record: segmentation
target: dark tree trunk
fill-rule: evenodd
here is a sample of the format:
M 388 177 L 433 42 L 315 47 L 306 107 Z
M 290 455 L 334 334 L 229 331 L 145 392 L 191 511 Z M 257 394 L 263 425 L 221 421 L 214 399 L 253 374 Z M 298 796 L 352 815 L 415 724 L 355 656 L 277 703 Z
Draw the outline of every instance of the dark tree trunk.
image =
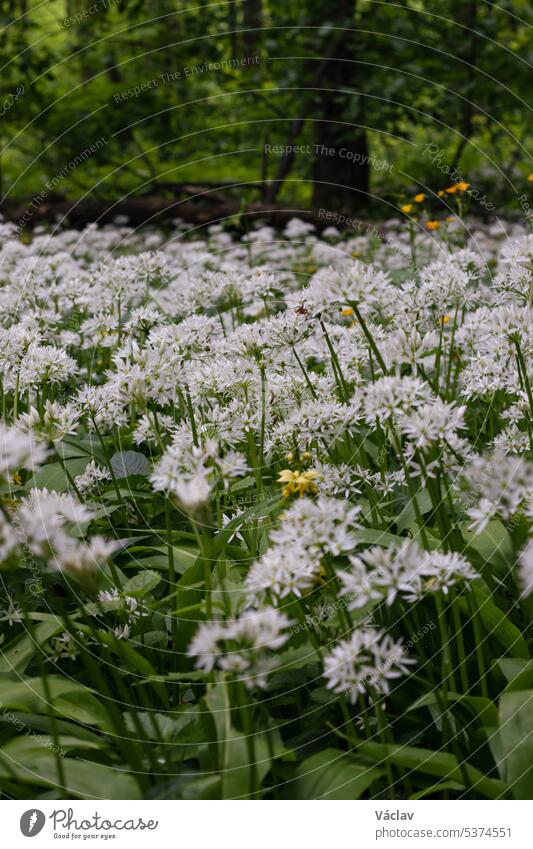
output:
M 318 122 L 315 126 L 315 137 L 313 171 L 313 207 L 345 212 L 367 205 L 369 197 L 369 178 L 368 145 L 365 131 L 354 128 L 347 128 L 334 122 L 339 113 L 334 107 L 333 93 L 330 93 L 331 119 Z M 324 113 L 327 114 L 328 104 L 324 103 Z
M 347 211 L 364 206 L 368 203 L 369 183 L 368 142 L 366 132 L 359 124 L 363 124 L 363 101 L 359 94 L 360 70 L 355 61 L 358 54 L 357 45 L 353 31 L 355 18 L 355 0 L 338 0 L 322 15 L 333 28 L 330 37 L 334 42 L 335 48 L 326 66 L 317 98 L 314 113 L 315 117 L 313 179 L 313 207 Z M 354 97 L 359 101 L 359 108 L 354 109 Z M 318 10 L 325 8 L 319 3 Z
M 242 5 L 243 17 L 243 48 L 246 56 L 254 56 L 259 46 L 261 39 L 261 31 L 263 16 L 262 0 L 244 0 Z
M 452 168 L 458 167 L 463 153 L 470 141 L 474 128 L 473 123 L 475 94 L 477 51 L 477 42 L 478 36 L 476 30 L 478 14 L 478 7 L 477 0 L 469 0 L 458 5 L 454 15 L 455 20 L 461 25 L 461 30 L 460 48 L 457 55 L 466 63 L 464 67 L 465 79 L 462 89 L 465 98 L 461 103 L 461 113 L 458 126 L 459 138 L 456 151 L 452 163 Z

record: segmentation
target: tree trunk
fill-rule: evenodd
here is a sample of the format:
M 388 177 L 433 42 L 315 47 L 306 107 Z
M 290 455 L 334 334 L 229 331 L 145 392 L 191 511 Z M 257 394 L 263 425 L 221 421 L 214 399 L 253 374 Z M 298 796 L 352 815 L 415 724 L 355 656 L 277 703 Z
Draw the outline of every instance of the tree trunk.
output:
M 354 36 L 355 0 L 339 0 L 326 11 L 327 21 L 321 20 L 333 27 L 329 38 L 335 42 L 335 51 L 327 63 L 315 104 L 315 117 L 313 179 L 313 207 L 347 211 L 364 206 L 368 203 L 369 180 L 368 143 L 366 132 L 359 124 L 363 124 L 363 102 L 357 89 L 360 75 L 358 66 L 354 61 L 357 57 L 357 47 Z M 359 99 L 359 108 L 354 109 L 353 98 Z
M 242 5 L 243 19 L 243 47 L 246 57 L 255 56 L 261 40 L 262 34 L 261 30 L 263 18 L 262 0 L 244 0 Z
M 355 128 L 347 128 L 334 122 L 334 114 L 339 114 L 332 102 L 334 94 L 330 93 L 331 116 L 329 120 L 317 122 L 315 129 L 314 160 L 313 167 L 313 194 L 312 203 L 314 208 L 326 208 L 345 212 L 367 205 L 369 197 L 369 180 L 368 147 L 366 132 Z M 323 113 L 327 114 L 328 106 L 326 102 Z

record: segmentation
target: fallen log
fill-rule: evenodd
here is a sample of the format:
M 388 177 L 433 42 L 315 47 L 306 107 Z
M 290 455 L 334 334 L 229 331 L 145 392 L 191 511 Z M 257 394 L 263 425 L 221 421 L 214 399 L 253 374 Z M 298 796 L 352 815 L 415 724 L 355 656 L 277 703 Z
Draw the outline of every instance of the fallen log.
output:
M 95 199 L 69 200 L 59 197 L 48 196 L 40 202 L 7 199 L 0 206 L 0 214 L 8 221 L 19 224 L 23 230 L 30 230 L 41 224 L 58 224 L 79 229 L 91 223 L 103 224 L 111 223 L 118 217 L 125 216 L 132 227 L 180 219 L 194 226 L 205 226 L 234 219 L 231 223 L 245 229 L 258 220 L 276 227 L 284 227 L 291 218 L 296 217 L 313 224 L 320 230 L 332 223 L 319 216 L 317 211 L 286 205 L 257 202 L 241 203 L 216 189 L 203 189 L 199 185 L 185 184 L 181 189 L 181 197 L 148 196 L 124 198 L 115 201 Z

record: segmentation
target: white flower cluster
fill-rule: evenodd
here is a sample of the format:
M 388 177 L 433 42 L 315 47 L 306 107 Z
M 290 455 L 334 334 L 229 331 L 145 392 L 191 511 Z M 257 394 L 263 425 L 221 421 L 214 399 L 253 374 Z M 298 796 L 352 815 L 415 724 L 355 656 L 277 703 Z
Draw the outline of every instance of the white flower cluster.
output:
M 35 235 L 26 245 L 0 234 L 0 381 L 3 420 L 0 426 L 0 483 L 15 501 L 0 512 L 0 558 L 6 562 L 24 545 L 48 566 L 90 581 L 113 554 L 116 546 L 88 529 L 99 498 L 106 516 L 114 516 L 107 497 L 115 484 L 103 450 L 90 458 L 92 444 L 136 447 L 147 465 L 145 491 L 159 507 L 167 495 L 186 515 L 177 517 L 181 530 L 212 519 L 223 541 L 225 526 L 240 514 L 235 506 L 217 510 L 222 500 L 254 488 L 258 499 L 280 479 L 304 481 L 278 495 L 288 499 L 274 528 L 245 513 L 230 537 L 252 561 L 243 579 L 246 611 L 238 620 L 201 623 L 189 649 L 201 670 L 233 673 L 249 687 L 264 687 L 277 650 L 290 638 L 283 605 L 310 613 L 315 600 L 332 598 L 346 618 L 368 606 L 408 605 L 478 576 L 462 552 L 443 550 L 449 506 L 460 513 L 455 532 L 466 519 L 479 532 L 494 518 L 509 522 L 518 516 L 530 532 L 533 517 L 533 412 L 532 237 L 519 226 L 486 228 L 472 221 L 471 238 L 459 246 L 459 230 L 452 225 L 448 242 L 408 233 L 399 220 L 384 222 L 380 238 L 328 229 L 321 239 L 313 226 L 293 218 L 282 235 L 263 225 L 236 239 L 220 226 L 209 227 L 204 238 L 185 233 L 185 224 L 177 219 L 168 237 L 150 228 L 138 231 L 123 225 Z M 402 648 L 387 634 L 358 627 L 325 658 L 324 675 L 333 692 L 386 694 L 390 681 L 408 671 Z M 79 498 L 36 487 L 30 476 L 55 452 L 58 466 L 80 446 L 87 463 L 72 476 Z M 115 637 L 128 640 L 139 618 L 136 602 L 112 594 L 98 599 L 102 605 L 119 605 L 126 620 L 116 623 Z M 522 544 L 518 577 L 524 593 L 532 586 L 531 543 Z M 426 551 L 403 535 L 421 519 L 433 525 Z M 56 649 L 70 657 L 74 647 L 60 636 Z M 396 544 L 380 546 L 380 534 L 395 534 Z
M 348 696 L 352 703 L 356 702 L 359 694 L 364 694 L 369 690 L 375 697 L 385 695 L 390 692 L 390 682 L 409 672 L 408 668 L 414 661 L 406 657 L 404 646 L 382 631 L 365 628 L 359 628 L 354 631 L 349 639 L 340 641 L 324 660 L 324 674 L 328 688 L 334 692 Z
M 350 610 L 357 610 L 372 602 L 383 602 L 388 606 L 392 605 L 398 597 L 409 603 L 415 602 L 429 592 L 440 592 L 447 594 L 450 588 L 462 581 L 469 581 L 476 578 L 477 574 L 465 557 L 455 552 L 423 551 L 415 541 L 407 540 L 399 545 L 393 545 L 386 549 L 378 546 L 373 547 L 358 556 L 350 555 L 350 571 L 340 571 L 339 576 L 343 586 L 342 595 L 347 596 L 347 605 Z
M 272 607 L 265 607 L 259 610 L 248 611 L 232 622 L 221 622 L 203 623 L 199 628 L 189 648 L 189 655 L 196 658 L 197 667 L 209 672 L 216 667 L 237 677 L 247 689 L 266 688 L 268 675 L 276 667 L 276 660 L 272 653 L 284 645 L 289 636 L 287 630 L 291 624 L 289 617 Z

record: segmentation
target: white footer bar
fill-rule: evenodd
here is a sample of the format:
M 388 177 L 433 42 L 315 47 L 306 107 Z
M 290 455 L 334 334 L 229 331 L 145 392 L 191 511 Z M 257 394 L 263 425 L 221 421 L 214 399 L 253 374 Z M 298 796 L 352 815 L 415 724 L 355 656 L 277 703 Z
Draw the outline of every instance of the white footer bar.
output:
M 208 849 L 352 849 L 367 849 L 371 847 L 449 847 L 471 849 L 489 847 L 528 849 L 533 846 L 533 830 L 531 824 L 532 803 L 505 801 L 431 801 L 378 803 L 362 801 L 241 801 L 37 801 L 3 801 L 1 805 L 2 845 L 6 847 L 31 846 L 36 849 L 67 844 L 126 847 Z

